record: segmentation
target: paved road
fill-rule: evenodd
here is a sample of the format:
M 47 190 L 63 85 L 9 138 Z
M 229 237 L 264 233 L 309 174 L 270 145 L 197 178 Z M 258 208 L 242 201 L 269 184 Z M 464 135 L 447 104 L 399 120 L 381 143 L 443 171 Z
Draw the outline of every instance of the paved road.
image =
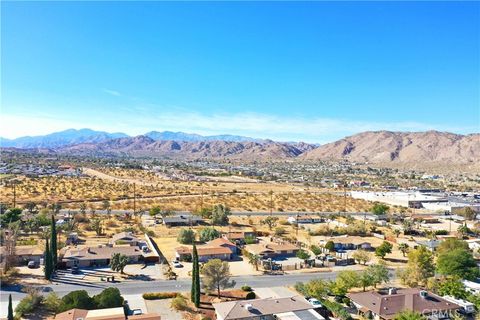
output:
M 53 282 L 53 284 L 45 286 L 47 290 L 56 292 L 60 297 L 72 291 L 77 290 L 86 290 L 91 295 L 96 294 L 108 287 L 117 287 L 123 295 L 127 295 L 140 294 L 145 292 L 174 291 L 189 291 L 191 279 L 180 279 L 175 281 L 171 280 L 143 281 L 128 281 L 116 283 L 110 283 L 74 284 Z M 298 282 L 303 282 L 318 278 L 327 279 L 335 279 L 337 272 L 324 272 L 295 274 L 275 275 L 247 276 L 231 277 L 235 280 L 237 288 L 247 284 L 255 288 L 265 288 L 277 286 L 286 286 L 293 285 Z M 26 295 L 18 289 L 20 288 L 5 288 L 1 290 L 1 299 L 2 305 L 8 300 L 8 294 L 12 294 L 12 300 L 17 301 L 21 300 Z

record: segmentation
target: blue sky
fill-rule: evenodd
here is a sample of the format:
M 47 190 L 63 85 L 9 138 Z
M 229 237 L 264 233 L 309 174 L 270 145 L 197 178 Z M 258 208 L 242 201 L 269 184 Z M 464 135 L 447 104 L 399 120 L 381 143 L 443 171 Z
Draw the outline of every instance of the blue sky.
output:
M 310 142 L 327 142 L 364 130 L 405 130 L 420 131 L 434 129 L 465 133 L 480 132 L 480 4 L 476 2 L 296 2 L 193 2 L 3 2 L 1 6 L 2 121 L 0 135 L 7 137 L 41 134 L 72 127 L 140 134 L 152 130 L 174 130 L 204 134 L 228 133 L 283 140 L 302 140 Z

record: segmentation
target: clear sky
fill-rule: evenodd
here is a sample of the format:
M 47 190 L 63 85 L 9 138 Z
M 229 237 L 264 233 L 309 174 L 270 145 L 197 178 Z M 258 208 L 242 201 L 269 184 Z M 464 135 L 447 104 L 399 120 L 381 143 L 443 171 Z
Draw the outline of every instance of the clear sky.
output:
M 465 133 L 480 132 L 480 2 L 262 2 L 11 2 L 1 1 L 1 116 L 0 135 L 9 138 L 47 133 L 68 128 L 84 128 L 140 134 L 152 130 L 169 130 L 209 134 L 228 133 L 283 140 L 302 140 L 310 142 L 325 142 L 365 130 L 407 130 L 420 131 L 434 129 Z

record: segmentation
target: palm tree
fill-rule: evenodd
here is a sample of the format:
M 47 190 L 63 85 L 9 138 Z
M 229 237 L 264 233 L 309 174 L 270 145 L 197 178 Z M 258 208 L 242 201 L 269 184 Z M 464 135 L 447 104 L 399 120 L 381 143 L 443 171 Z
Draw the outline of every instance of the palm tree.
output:
M 254 254 L 248 253 L 247 255 L 249 264 L 255 266 L 256 271 L 258 271 L 258 267 L 260 260 L 260 256 L 256 254 Z

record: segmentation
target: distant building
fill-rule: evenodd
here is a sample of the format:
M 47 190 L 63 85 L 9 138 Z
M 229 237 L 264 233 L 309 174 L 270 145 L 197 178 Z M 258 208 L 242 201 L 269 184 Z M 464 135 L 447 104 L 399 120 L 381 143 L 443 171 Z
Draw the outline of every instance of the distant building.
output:
M 81 267 L 102 266 L 109 265 L 111 258 L 116 252 L 128 256 L 130 264 L 143 260 L 143 253 L 140 248 L 133 246 L 120 246 L 102 245 L 97 247 L 69 248 L 66 249 L 64 254 L 62 260 L 66 267 L 76 266 Z
M 44 250 L 40 246 L 34 245 L 28 245 L 26 246 L 16 246 L 15 250 L 16 260 L 17 265 L 26 265 L 30 261 L 34 261 L 38 266 L 44 257 Z M 3 262 L 4 256 L 4 252 L 5 248 L 0 246 L 0 263 Z
M 300 249 L 299 247 L 290 243 L 286 242 L 275 243 L 270 241 L 269 243 L 265 243 L 253 244 L 247 245 L 245 248 L 249 253 L 257 255 L 263 258 L 271 258 L 280 257 L 295 256 Z
M 200 262 L 211 260 L 209 259 L 231 260 L 233 256 L 237 254 L 238 250 L 237 246 L 233 243 L 226 239 L 222 237 L 208 242 L 205 245 L 197 246 L 197 251 Z M 192 257 L 193 247 L 189 246 L 180 246 L 175 249 L 175 255 L 178 260 L 183 261 L 190 261 Z
M 202 222 L 203 220 L 200 216 L 192 215 L 176 215 L 178 216 L 165 217 L 161 220 L 163 220 L 163 224 L 167 226 L 167 227 L 178 226 L 184 226 L 197 225 L 197 224 Z
M 391 288 L 387 290 L 350 293 L 348 296 L 357 309 L 359 314 L 367 318 L 372 318 L 376 320 L 387 320 L 394 319 L 401 311 L 413 311 L 421 314 L 429 320 L 433 320 L 450 319 L 452 314 L 456 313 L 461 307 L 454 303 L 448 301 L 439 296 L 426 291 L 414 288 L 404 289 L 399 289 Z
M 303 224 L 320 223 L 324 221 L 321 217 L 308 215 L 296 215 L 288 217 L 288 222 L 293 224 L 297 223 L 299 224 Z

